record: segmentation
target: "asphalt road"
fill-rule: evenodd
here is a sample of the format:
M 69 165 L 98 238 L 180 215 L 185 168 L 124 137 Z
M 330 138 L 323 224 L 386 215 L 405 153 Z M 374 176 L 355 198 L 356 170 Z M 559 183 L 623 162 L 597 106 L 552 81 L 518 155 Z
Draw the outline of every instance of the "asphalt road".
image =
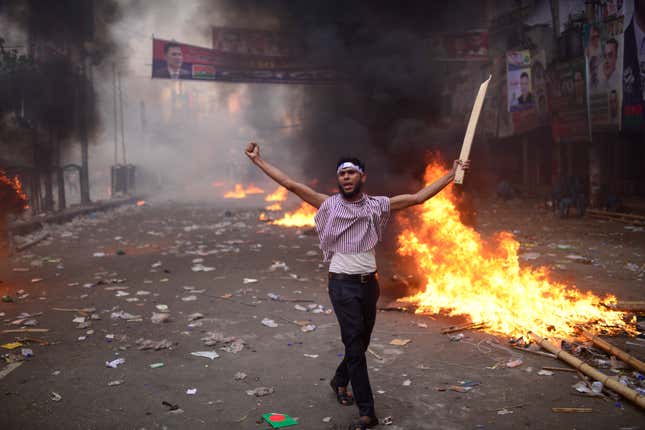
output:
M 327 384 L 343 352 L 337 325 L 326 290 L 326 268 L 322 263 L 316 236 L 304 230 L 277 227 L 257 221 L 258 211 L 188 204 L 153 203 L 142 207 L 128 206 L 54 227 L 51 239 L 0 263 L 0 292 L 16 298 L 15 303 L 0 303 L 3 329 L 21 328 L 26 320 L 35 319 L 37 325 L 27 327 L 49 329 L 47 333 L 0 334 L 0 344 L 14 341 L 17 335 L 47 340 L 50 345 L 28 344 L 34 355 L 0 381 L 0 429 L 267 429 L 260 416 L 274 411 L 296 417 L 302 429 L 344 429 L 356 415 L 356 408 L 339 406 Z M 571 386 L 578 380 L 575 373 L 557 372 L 551 376 L 536 375 L 541 366 L 567 367 L 564 363 L 540 356 L 524 355 L 522 365 L 513 369 L 498 365 L 520 355 L 504 346 L 506 339 L 481 332 L 467 332 L 464 340 L 452 343 L 439 329 L 462 321 L 452 318 L 379 311 L 368 362 L 379 418 L 391 417 L 393 429 L 644 429 L 643 413 L 627 401 L 605 401 L 572 395 Z M 546 251 L 552 240 L 580 241 L 581 252 L 593 253 L 599 264 L 560 266 L 559 277 L 601 292 L 611 291 L 628 300 L 643 299 L 643 275 L 623 267 L 630 262 L 643 262 L 645 233 L 624 230 L 624 226 L 587 220 L 558 220 L 542 214 L 546 221 L 534 223 L 534 211 L 509 205 L 482 208 L 478 228 L 490 232 L 501 229 L 516 230 L 519 239 L 533 242 L 532 251 L 544 249 L 536 264 L 557 264 L 563 256 L 549 257 Z M 397 264 L 390 245 L 381 250 L 383 303 L 391 300 L 394 289 L 388 281 Z M 461 380 L 480 383 L 468 392 L 437 391 L 437 386 L 458 385 Z M 169 349 L 140 350 L 141 340 L 168 341 Z M 589 407 L 594 412 L 561 414 L 551 412 L 551 407 Z M 246 393 L 262 386 L 274 390 L 262 398 Z M 212 360 L 190 354 L 199 351 L 216 351 L 220 356 Z M 157 324 L 151 323 L 152 313 L 165 313 L 170 320 Z M 410 339 L 406 347 L 389 344 L 396 339 Z M 121 358 L 126 361 L 114 369 L 105 363 Z M 278 327 L 263 326 L 264 318 L 273 320 Z M 631 351 L 644 359 L 645 347 Z M 312 305 L 323 312 L 295 309 Z M 491 347 L 487 340 L 499 340 L 499 348 Z M 206 346 L 202 338 L 210 338 L 216 345 Z M 315 325 L 314 331 L 302 331 L 306 324 Z M 625 337 L 611 340 L 624 347 Z M 201 313 L 203 318 L 189 321 L 194 313 Z M 22 354 L 20 348 L 0 352 Z M 152 363 L 163 363 L 163 367 L 151 368 Z

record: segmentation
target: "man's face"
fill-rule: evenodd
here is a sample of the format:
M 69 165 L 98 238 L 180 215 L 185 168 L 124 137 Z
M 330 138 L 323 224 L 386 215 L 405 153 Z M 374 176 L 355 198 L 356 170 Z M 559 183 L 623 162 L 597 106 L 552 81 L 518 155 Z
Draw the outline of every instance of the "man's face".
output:
M 362 186 L 366 179 L 365 175 L 352 168 L 348 168 L 340 171 L 337 176 L 338 182 L 338 186 L 339 190 L 344 197 L 349 198 L 353 197 L 357 195 L 361 192 Z
M 166 56 L 166 61 L 168 65 L 171 69 L 180 69 L 183 59 L 182 51 L 180 47 L 172 47 L 167 50 Z
M 525 76 L 520 78 L 520 85 L 521 93 L 524 97 L 528 95 L 530 91 L 529 78 Z
M 612 75 L 616 68 L 617 56 L 616 45 L 613 43 L 608 43 L 605 48 L 605 61 L 603 66 L 604 68 L 604 72 L 607 79 Z

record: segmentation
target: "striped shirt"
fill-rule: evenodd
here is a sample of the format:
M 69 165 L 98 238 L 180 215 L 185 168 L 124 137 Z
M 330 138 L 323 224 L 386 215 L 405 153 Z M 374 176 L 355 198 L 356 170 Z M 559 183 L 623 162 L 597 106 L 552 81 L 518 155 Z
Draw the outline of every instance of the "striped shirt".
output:
M 382 234 L 390 215 L 390 199 L 386 197 L 373 197 L 363 194 L 362 198 L 353 202 L 347 201 L 339 194 L 334 194 L 322 203 L 315 217 L 316 229 L 318 233 L 325 261 L 329 261 L 335 252 L 348 254 L 371 251 L 382 238 Z

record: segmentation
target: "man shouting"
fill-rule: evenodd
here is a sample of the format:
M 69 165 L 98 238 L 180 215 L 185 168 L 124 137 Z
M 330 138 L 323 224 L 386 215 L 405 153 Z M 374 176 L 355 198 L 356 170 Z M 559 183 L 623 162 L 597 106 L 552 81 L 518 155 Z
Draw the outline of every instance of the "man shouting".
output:
M 259 144 L 250 143 L 245 152 L 252 162 L 277 183 L 318 209 L 315 219 L 318 234 L 325 261 L 329 261 L 328 292 L 340 326 L 341 338 L 345 348 L 345 354 L 331 381 L 332 388 L 339 404 L 349 406 L 356 402 L 360 416 L 359 420 L 349 426 L 349 430 L 360 430 L 373 427 L 378 424 L 365 356 L 375 322 L 377 301 L 379 297 L 375 247 L 381 239 L 391 211 L 404 209 L 424 202 L 445 188 L 453 179 L 458 165 L 467 170 L 469 163 L 455 160 L 451 171 L 428 186 L 413 194 L 405 194 L 392 197 L 369 196 L 361 191 L 367 179 L 365 164 L 357 158 L 343 158 L 338 161 L 336 171 L 339 193 L 329 196 L 315 191 L 309 187 L 292 179 L 279 169 L 261 158 Z M 351 381 L 353 396 L 346 388 Z

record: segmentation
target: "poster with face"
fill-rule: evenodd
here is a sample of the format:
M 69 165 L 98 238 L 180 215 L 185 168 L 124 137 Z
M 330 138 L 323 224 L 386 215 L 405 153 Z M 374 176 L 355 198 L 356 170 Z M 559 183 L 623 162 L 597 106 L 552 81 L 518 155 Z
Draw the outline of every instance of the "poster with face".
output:
M 506 53 L 507 75 L 507 90 L 508 112 L 514 112 L 532 109 L 536 103 L 532 88 L 531 54 L 529 50 L 522 50 L 518 51 L 510 51 Z
M 617 130 L 620 124 L 622 97 L 623 43 L 623 20 L 621 16 L 602 23 L 589 24 L 585 26 L 583 39 L 585 51 L 589 109 L 592 129 L 599 130 Z

